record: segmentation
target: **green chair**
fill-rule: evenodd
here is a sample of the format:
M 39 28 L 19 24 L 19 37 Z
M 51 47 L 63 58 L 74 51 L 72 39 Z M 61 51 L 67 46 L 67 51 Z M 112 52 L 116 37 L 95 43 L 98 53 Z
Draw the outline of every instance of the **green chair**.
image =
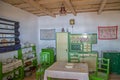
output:
M 40 65 L 43 67 L 49 67 L 51 64 L 51 62 L 50 59 L 51 61 L 50 57 L 50 53 L 48 52 L 41 52 L 40 57 Z
M 90 74 L 90 80 L 108 80 L 109 78 L 109 61 L 110 63 L 109 59 L 103 58 L 98 58 L 96 70 L 96 72 L 92 74 Z
M 40 55 L 40 68 L 37 70 L 36 75 L 36 80 L 40 80 L 38 79 L 42 80 L 42 77 L 44 74 L 45 69 L 49 67 L 51 65 L 50 62 L 50 53 L 48 52 L 41 52 Z
M 41 52 L 49 52 L 50 54 L 50 63 L 53 64 L 55 60 L 54 59 L 54 50 L 51 48 L 45 48 L 41 50 L 43 51 Z

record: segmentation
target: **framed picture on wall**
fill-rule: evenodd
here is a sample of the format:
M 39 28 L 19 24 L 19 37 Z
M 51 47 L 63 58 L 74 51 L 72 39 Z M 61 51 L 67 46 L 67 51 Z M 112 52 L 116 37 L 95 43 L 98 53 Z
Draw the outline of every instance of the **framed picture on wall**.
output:
M 40 40 L 55 40 L 55 29 L 40 29 Z
M 98 38 L 101 40 L 108 40 L 117 39 L 118 26 L 98 26 Z

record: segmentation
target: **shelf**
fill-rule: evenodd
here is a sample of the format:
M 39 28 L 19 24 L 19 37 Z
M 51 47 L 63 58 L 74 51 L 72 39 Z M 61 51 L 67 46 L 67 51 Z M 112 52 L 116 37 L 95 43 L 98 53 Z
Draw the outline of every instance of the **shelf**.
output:
M 2 73 L 6 73 L 12 71 L 17 68 L 17 67 L 22 66 L 22 61 L 21 60 L 17 60 L 17 61 L 7 64 L 2 66 Z
M 20 46 L 22 45 L 19 44 L 15 45 L 11 45 L 2 47 L 4 46 L 0 46 L 0 53 L 8 52 L 20 49 Z
M 35 51 L 31 51 L 26 53 L 25 53 L 22 55 L 31 54 L 35 53 Z
M 27 60 L 24 61 L 24 63 L 37 59 L 38 58 L 34 57 L 32 58 L 31 58 Z
M 11 34 L 9 35 L 13 34 L 17 34 L 15 33 L 4 33 L 0 32 L 0 34 Z
M 19 66 L 19 67 L 9 72 L 5 73 L 3 73 L 3 77 L 16 71 L 19 71 L 20 70 L 22 66 Z
M 14 26 L 16 25 L 12 24 L 0 22 L 0 24 L 7 25 Z
M 6 42 L 0 42 L 0 44 L 9 43 L 15 43 L 20 41 L 8 41 Z
M 21 49 L 24 49 L 33 47 L 34 46 L 30 46 L 26 47 L 22 47 Z
M 30 66 L 25 66 L 24 69 L 25 70 L 33 66 L 34 65 L 28 65 Z
M 16 37 L 0 37 L 0 39 L 7 38 L 18 38 Z
M 0 54 L 3 53 L 4 53 L 17 50 L 21 48 L 19 37 L 20 34 L 18 28 L 19 30 L 19 22 L 6 19 L 2 18 L 0 18 Z M 3 80 L 3 78 L 8 76 L 9 74 L 13 74 L 12 75 L 14 79 L 12 80 L 17 80 L 17 78 L 21 80 L 22 80 L 23 76 L 23 63 L 21 59 L 17 60 L 16 60 L 11 63 L 3 65 L 0 61 L 0 80 Z M 20 75 L 18 77 L 14 75 L 16 74 L 16 73 Z M 10 55 L 9 53 L 8 56 Z
M 36 71 L 38 66 L 37 63 L 36 50 L 36 46 L 34 46 L 36 45 L 22 48 L 21 47 L 18 51 L 18 59 L 21 59 L 23 63 L 23 75 L 24 77 L 26 73 L 26 69 L 27 70 L 31 71 L 33 67 L 36 68 Z M 28 58 L 30 59 L 26 59 L 27 58 Z M 31 57 L 32 58 L 30 58 L 30 57 Z
M 18 30 L 19 28 L 19 22 L 14 21 L 1 18 L 0 19 L 0 53 L 7 52 L 15 50 L 20 49 L 21 45 L 20 44 L 19 36 L 20 34 Z
M 9 41 L 5 42 L 0 42 L 0 44 L 9 43 L 15 43 L 15 41 Z
M 12 29 L 8 28 L 0 28 L 0 29 L 5 30 L 15 30 L 11 28 Z

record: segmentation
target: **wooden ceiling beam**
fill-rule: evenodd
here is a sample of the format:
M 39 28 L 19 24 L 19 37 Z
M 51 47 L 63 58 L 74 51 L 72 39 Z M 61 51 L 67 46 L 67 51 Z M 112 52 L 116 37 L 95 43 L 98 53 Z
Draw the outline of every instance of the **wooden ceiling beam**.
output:
M 100 7 L 98 11 L 98 15 L 99 13 L 100 15 L 103 10 L 107 2 L 107 0 L 103 0 L 101 3 Z
M 30 5 L 25 3 L 23 4 L 16 4 L 13 6 L 21 8 L 30 7 Z
M 117 7 L 112 6 L 114 7 L 106 7 L 103 9 L 120 9 L 120 6 L 115 6 Z
M 72 13 L 76 16 L 76 12 L 74 8 L 73 7 L 72 2 L 71 4 L 71 0 L 64 0 L 67 5 L 69 8 L 67 9 L 70 9 Z
M 29 8 L 20 8 L 22 9 L 30 12 L 31 11 L 36 11 L 36 9 L 35 8 L 31 8 L 27 7 Z
M 45 4 L 50 3 L 54 3 L 59 2 L 64 0 L 39 0 L 39 4 Z
M 55 17 L 55 15 L 59 15 L 60 5 L 62 2 L 65 6 L 67 11 L 67 14 L 71 13 L 75 15 L 78 13 L 85 12 L 97 12 L 99 14 L 104 11 L 120 11 L 120 0 L 0 0 L 2 1 L 12 5 L 19 8 L 34 14 L 37 15 L 35 14 L 42 16 L 51 16 Z
M 27 3 L 33 7 L 39 10 L 41 10 L 46 14 L 51 15 L 49 16 L 55 17 L 55 16 L 52 12 L 45 8 L 39 5 L 39 3 L 33 0 L 22 0 Z

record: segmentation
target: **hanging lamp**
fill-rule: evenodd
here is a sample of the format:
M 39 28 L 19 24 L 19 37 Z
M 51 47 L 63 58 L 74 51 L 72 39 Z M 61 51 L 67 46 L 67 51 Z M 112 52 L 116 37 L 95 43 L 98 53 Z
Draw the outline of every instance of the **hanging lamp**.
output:
M 66 11 L 67 12 L 63 3 L 62 2 L 60 9 L 59 13 L 61 14 L 59 15 L 66 15 Z

